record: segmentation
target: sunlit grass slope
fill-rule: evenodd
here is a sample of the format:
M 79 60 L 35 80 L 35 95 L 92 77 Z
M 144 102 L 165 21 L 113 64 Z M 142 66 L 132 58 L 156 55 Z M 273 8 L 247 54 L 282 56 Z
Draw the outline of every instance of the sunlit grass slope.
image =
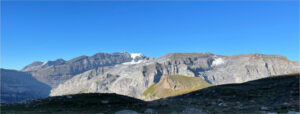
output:
M 209 87 L 210 85 L 210 84 L 206 82 L 206 81 L 199 77 L 193 77 L 174 75 L 164 75 L 158 83 L 151 85 L 148 89 L 144 91 L 142 95 L 145 100 L 153 100 L 166 97 L 175 96 L 187 93 L 204 88 Z

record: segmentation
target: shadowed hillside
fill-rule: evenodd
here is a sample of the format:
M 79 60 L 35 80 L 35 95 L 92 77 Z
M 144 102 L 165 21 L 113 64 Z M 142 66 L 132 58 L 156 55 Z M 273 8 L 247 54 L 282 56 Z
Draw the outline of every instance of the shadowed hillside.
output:
M 0 102 L 2 103 L 6 103 L 23 102 L 23 101 L 35 99 L 40 98 L 44 98 L 48 97 L 51 89 L 51 87 L 35 79 L 31 74 L 14 70 L 10 70 L 4 69 L 1 68 L 0 70 L 1 88 L 0 93 L 1 98 Z
M 162 104 L 166 102 L 168 104 L 176 104 L 175 108 L 176 107 L 192 107 L 201 109 L 209 112 L 213 112 L 217 113 L 224 112 L 230 113 L 231 112 L 241 112 L 245 113 L 250 112 L 269 111 L 278 112 L 286 112 L 292 110 L 297 110 L 299 113 L 299 74 L 291 74 L 289 75 L 275 76 L 267 78 L 251 81 L 239 84 L 230 84 L 210 87 L 183 95 L 161 100 L 155 101 L 154 105 L 155 104 Z

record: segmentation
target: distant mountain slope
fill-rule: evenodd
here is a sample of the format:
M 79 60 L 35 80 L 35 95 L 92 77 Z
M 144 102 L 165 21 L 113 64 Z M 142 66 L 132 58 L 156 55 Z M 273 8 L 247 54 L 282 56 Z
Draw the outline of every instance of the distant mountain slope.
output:
M 299 112 L 299 74 L 278 76 L 261 79 L 239 84 L 229 84 L 210 87 L 193 92 L 182 95 L 149 102 L 144 102 L 140 100 L 124 96 L 113 94 L 99 94 L 93 93 L 52 97 L 40 100 L 37 100 L 22 104 L 7 105 L 3 104 L 1 106 L 2 113 L 24 113 L 26 110 L 26 113 L 102 113 L 112 113 L 120 111 L 125 111 L 130 112 L 134 111 L 140 113 L 156 113 L 160 114 L 171 113 L 176 113 L 183 114 L 190 113 L 194 114 L 211 113 L 260 113 L 275 112 L 280 113 L 295 112 Z
M 115 93 L 130 96 L 137 98 L 141 98 L 142 93 L 153 84 L 158 83 L 163 75 L 163 74 L 180 75 L 195 77 L 200 77 L 212 85 L 216 85 L 232 83 L 239 83 L 262 78 L 274 75 L 279 75 L 300 72 L 300 62 L 290 61 L 285 57 L 274 55 L 251 54 L 228 56 L 217 55 L 210 53 L 171 53 L 156 59 L 139 59 L 142 61 L 136 62 L 127 62 L 110 66 L 104 66 L 95 68 L 73 76 L 69 79 L 59 85 L 51 91 L 51 96 L 81 93 Z
M 187 93 L 204 88 L 208 87 L 211 85 L 202 79 L 203 78 L 197 77 L 178 76 L 176 75 L 164 75 L 160 80 L 158 83 L 152 85 L 147 89 L 143 92 L 142 98 L 146 100 L 151 100 L 163 98 L 171 96 L 174 96 L 182 94 Z
M 32 77 L 29 73 L 21 72 L 13 70 L 0 69 L 0 73 L 1 73 L 0 77 L 1 81 L 1 102 L 8 103 L 16 102 L 20 102 L 32 99 L 42 98 L 44 97 L 48 97 L 51 89 L 51 87 L 39 81 Z
M 109 66 L 113 66 L 119 64 L 121 64 L 127 62 L 136 62 L 140 60 L 145 58 L 143 55 L 139 54 L 132 54 L 124 52 L 122 53 L 111 53 L 113 54 L 105 53 L 98 53 L 92 56 L 80 56 L 72 59 L 68 61 L 66 61 L 62 59 L 58 59 L 54 61 L 40 62 L 35 62 L 23 68 L 22 71 L 31 73 L 34 77 L 43 82 L 55 88 L 55 87 L 76 75 L 95 68 Z

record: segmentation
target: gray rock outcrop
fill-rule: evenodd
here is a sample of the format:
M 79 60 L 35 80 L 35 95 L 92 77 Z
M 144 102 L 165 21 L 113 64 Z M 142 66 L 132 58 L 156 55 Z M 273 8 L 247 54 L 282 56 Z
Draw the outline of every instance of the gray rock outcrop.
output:
M 300 72 L 300 62 L 289 61 L 286 57 L 274 55 L 251 54 L 228 56 L 215 55 L 210 53 L 174 53 L 172 54 L 168 54 L 162 57 L 155 59 L 142 59 L 131 61 L 135 59 L 128 59 L 128 61 L 123 63 L 106 66 L 100 66 L 74 76 L 58 86 L 51 91 L 51 96 L 80 93 L 114 93 L 131 96 L 136 98 L 140 98 L 142 93 L 151 85 L 158 82 L 163 74 L 167 74 L 191 76 L 201 77 L 209 83 L 215 85 L 233 83 L 239 83 L 269 76 Z
M 66 61 L 62 59 L 58 59 L 54 61 L 40 62 L 35 62 L 23 68 L 22 71 L 31 73 L 35 78 L 51 86 L 51 87 L 55 87 L 69 79 L 71 79 L 73 76 L 98 67 L 112 66 L 123 63 L 128 62 L 136 62 L 140 60 L 141 59 L 145 59 L 145 57 L 141 55 L 142 56 L 134 57 L 136 58 L 131 57 L 131 54 L 125 52 L 123 53 L 114 53 L 110 54 L 106 53 L 98 53 L 94 55 L 89 57 L 87 56 L 82 56 Z

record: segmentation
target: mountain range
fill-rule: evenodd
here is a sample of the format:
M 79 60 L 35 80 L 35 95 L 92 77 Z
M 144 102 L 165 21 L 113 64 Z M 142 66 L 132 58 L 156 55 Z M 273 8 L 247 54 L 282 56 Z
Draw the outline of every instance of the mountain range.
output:
M 159 83 L 164 74 L 175 75 L 182 75 L 190 77 L 196 77 L 203 80 L 210 85 L 217 85 L 235 83 L 240 83 L 271 76 L 300 72 L 300 61 L 289 61 L 285 56 L 257 54 L 246 54 L 229 56 L 217 55 L 210 53 L 170 53 L 158 58 L 150 58 L 138 53 L 131 53 L 123 52 L 121 53 L 98 53 L 92 56 L 80 56 L 67 61 L 62 59 L 58 59 L 53 61 L 42 62 L 38 61 L 24 67 L 21 71 L 1 69 L 1 96 L 8 96 L 6 97 L 1 97 L 1 102 L 18 102 L 30 99 L 34 99 L 40 97 L 55 96 L 84 93 L 116 93 L 122 95 L 130 96 L 135 98 L 142 99 L 143 95 L 142 95 L 151 85 Z M 32 92 L 28 95 L 26 91 L 36 91 L 40 89 L 44 91 L 40 93 Z M 26 79 L 19 78 L 16 82 L 16 77 L 26 77 Z M 21 95 L 32 96 L 25 98 Z M 28 84 L 25 86 L 21 84 Z

